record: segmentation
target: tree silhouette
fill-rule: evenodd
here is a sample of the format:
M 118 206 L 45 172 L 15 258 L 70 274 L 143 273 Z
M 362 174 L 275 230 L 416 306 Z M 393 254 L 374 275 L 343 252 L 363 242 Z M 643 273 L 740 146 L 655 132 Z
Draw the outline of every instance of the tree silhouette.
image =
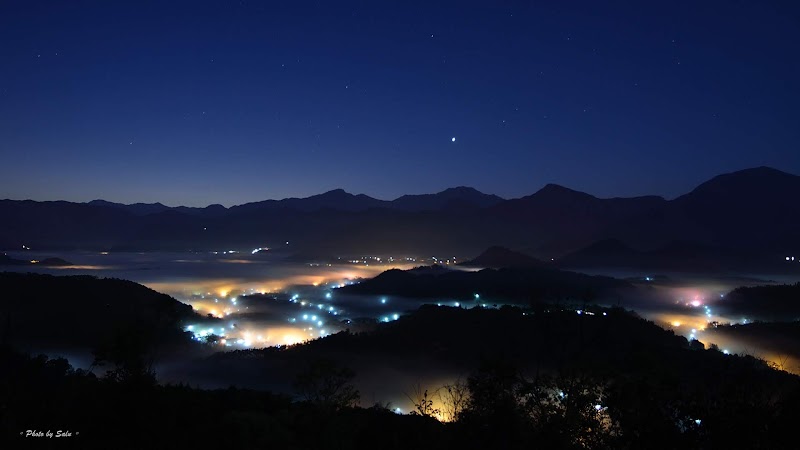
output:
M 155 372 L 153 368 L 155 345 L 146 331 L 140 330 L 135 327 L 125 327 L 117 330 L 111 338 L 93 349 L 93 358 L 92 367 L 107 367 L 105 378 L 109 380 L 134 385 L 154 385 L 156 381 Z
M 463 412 L 466 408 L 469 402 L 469 388 L 467 384 L 460 379 L 456 379 L 453 383 L 447 384 L 436 390 L 441 406 L 441 416 L 444 421 L 453 422 L 458 420 Z
M 415 408 L 412 414 L 420 415 L 426 417 L 430 417 L 441 421 L 441 411 L 433 406 L 433 395 L 429 396 L 427 389 L 423 389 L 419 383 L 412 384 L 411 394 L 405 393 L 406 397 L 411 401 Z
M 298 374 L 294 382 L 294 387 L 299 397 L 308 403 L 328 409 L 337 410 L 347 407 L 353 407 L 357 405 L 360 399 L 360 392 L 351 384 L 356 375 L 351 369 L 341 366 L 332 360 L 321 359 L 313 361 L 303 372 Z

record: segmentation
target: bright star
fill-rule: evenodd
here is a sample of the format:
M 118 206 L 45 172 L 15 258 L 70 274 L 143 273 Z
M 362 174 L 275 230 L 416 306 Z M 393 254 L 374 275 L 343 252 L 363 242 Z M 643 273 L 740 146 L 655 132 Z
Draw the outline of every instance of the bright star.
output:
M 451 139 L 451 142 L 455 142 L 456 140 L 455 136 L 454 138 L 453 136 Z

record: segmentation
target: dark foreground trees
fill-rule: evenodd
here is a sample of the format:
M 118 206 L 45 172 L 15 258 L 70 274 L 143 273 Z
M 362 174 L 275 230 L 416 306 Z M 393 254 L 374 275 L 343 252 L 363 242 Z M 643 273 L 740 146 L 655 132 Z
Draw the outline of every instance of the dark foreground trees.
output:
M 759 448 L 768 449 L 797 448 L 795 436 L 800 392 L 796 378 L 767 369 L 749 370 L 726 355 L 707 353 L 703 356 L 717 363 L 697 366 L 699 384 L 671 373 L 619 376 L 574 368 L 556 373 L 525 374 L 506 360 L 487 361 L 462 383 L 455 383 L 422 397 L 435 399 L 434 406 L 422 408 L 417 415 L 398 415 L 384 407 L 354 408 L 357 393 L 351 383 L 353 373 L 331 361 L 314 363 L 297 380 L 308 401 L 295 402 L 287 396 L 237 389 L 206 391 L 183 386 L 131 383 L 115 377 L 98 378 L 91 373 L 72 369 L 65 360 L 29 356 L 2 347 L 0 357 L 0 448 L 12 448 L 42 442 L 20 436 L 28 430 L 73 431 L 69 445 L 74 448 L 386 448 L 551 448 L 558 449 Z M 447 410 L 455 412 L 444 423 L 426 415 Z
M 327 382 L 312 385 L 322 387 L 321 403 L 294 401 L 288 396 L 242 389 L 202 390 L 183 385 L 171 386 L 131 382 L 114 376 L 99 377 L 89 372 L 74 369 L 63 359 L 49 359 L 43 356 L 34 357 L 0 346 L 0 448 L 160 449 L 165 448 L 219 449 L 224 448 L 248 449 L 275 448 L 287 449 L 354 448 L 422 448 L 428 445 L 445 446 L 442 425 L 433 419 L 396 414 L 383 408 L 360 408 L 348 406 L 355 398 L 349 382 L 350 372 L 337 369 L 314 379 L 333 380 L 338 389 L 330 396 Z M 24 437 L 27 431 L 71 431 L 70 438 Z M 331 404 L 338 404 L 338 409 L 330 409 Z
M 312 362 L 298 375 L 294 383 L 294 387 L 302 400 L 320 408 L 336 411 L 344 408 L 357 406 L 360 398 L 359 391 L 351 384 L 356 374 L 350 369 L 340 365 L 331 359 L 321 359 Z

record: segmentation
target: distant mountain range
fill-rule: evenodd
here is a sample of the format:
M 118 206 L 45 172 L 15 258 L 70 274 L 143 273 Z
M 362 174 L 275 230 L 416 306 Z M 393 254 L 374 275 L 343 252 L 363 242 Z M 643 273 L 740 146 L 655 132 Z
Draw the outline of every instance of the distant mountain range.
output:
M 308 212 L 323 210 L 329 210 L 355 212 L 378 208 L 395 209 L 405 211 L 433 211 L 445 209 L 466 209 L 488 207 L 504 201 L 504 199 L 495 195 L 485 194 L 472 188 L 462 186 L 448 189 L 435 194 L 405 195 L 391 201 L 379 200 L 363 194 L 353 195 L 340 188 L 306 198 L 288 198 L 281 200 L 267 200 L 239 205 L 229 208 L 216 204 L 204 208 L 188 207 L 169 207 L 159 203 L 137 203 L 128 205 L 100 200 L 88 201 L 89 205 L 110 207 L 125 211 L 138 216 L 142 216 L 171 211 L 206 217 L 255 212 L 289 210 Z
M 656 196 L 603 199 L 551 183 L 530 196 L 507 200 L 466 187 L 459 187 L 428 195 L 408 195 L 389 201 L 348 193 L 340 189 L 309 197 L 262 201 L 226 208 L 217 204 L 204 208 L 168 207 L 159 203 L 126 205 L 97 200 L 87 203 L 0 200 L 0 248 L 15 250 L 25 246 L 39 250 L 70 249 L 115 250 L 213 250 L 263 247 L 286 248 L 289 252 L 325 256 L 366 254 L 413 255 L 474 255 L 496 244 L 547 261 L 553 259 L 575 267 L 606 252 L 617 258 L 626 253 L 632 258 L 659 258 L 652 251 L 695 254 L 699 252 L 717 258 L 732 254 L 739 258 L 781 258 L 800 247 L 800 177 L 764 166 L 717 176 L 672 201 Z

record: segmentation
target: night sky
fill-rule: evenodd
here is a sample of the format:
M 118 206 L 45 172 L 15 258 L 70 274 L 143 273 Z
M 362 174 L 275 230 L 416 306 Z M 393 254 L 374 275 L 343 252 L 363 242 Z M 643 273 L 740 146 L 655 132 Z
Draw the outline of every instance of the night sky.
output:
M 237 204 L 271 198 L 306 196 L 337 188 L 389 200 L 405 193 L 428 193 L 463 184 L 506 197 L 528 195 L 550 181 L 603 197 L 657 194 L 674 198 L 715 174 L 762 165 L 800 174 L 800 6 L 788 1 L 474 2 L 197 1 L 180 2 L 64 1 L 7 0 L 0 2 L 0 198 L 85 201 L 100 198 L 122 202 L 160 202 L 170 205 Z

